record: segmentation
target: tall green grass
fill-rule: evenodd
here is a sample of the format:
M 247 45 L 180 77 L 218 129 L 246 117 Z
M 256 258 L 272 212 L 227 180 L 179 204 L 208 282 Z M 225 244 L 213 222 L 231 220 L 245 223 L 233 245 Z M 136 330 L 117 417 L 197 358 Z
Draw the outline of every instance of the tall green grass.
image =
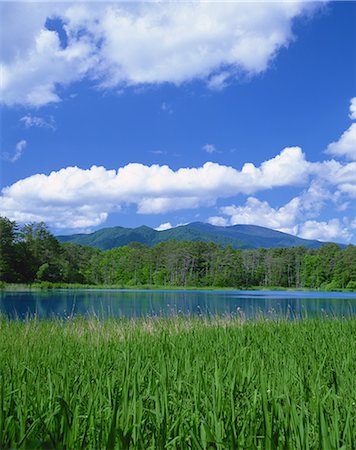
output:
M 104 321 L 77 319 L 65 321 L 0 321 L 0 448 L 136 449 L 317 449 L 351 449 L 356 447 L 356 319 L 307 320 L 290 322 L 282 320 L 242 323 L 237 319 L 177 319 L 150 319 L 131 321 Z

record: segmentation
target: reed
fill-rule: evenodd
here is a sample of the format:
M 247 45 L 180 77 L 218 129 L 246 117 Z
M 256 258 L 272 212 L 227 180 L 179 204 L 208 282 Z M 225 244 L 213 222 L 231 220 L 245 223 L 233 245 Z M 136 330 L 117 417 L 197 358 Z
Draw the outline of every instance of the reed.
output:
M 32 318 L 23 322 L 0 319 L 0 448 L 136 449 L 306 449 L 310 448 L 337 449 L 352 449 L 356 444 L 356 319 L 308 319 L 300 321 L 262 320 L 246 323 L 237 318 L 190 318 L 176 317 L 169 319 L 112 320 L 80 319 L 39 321 Z

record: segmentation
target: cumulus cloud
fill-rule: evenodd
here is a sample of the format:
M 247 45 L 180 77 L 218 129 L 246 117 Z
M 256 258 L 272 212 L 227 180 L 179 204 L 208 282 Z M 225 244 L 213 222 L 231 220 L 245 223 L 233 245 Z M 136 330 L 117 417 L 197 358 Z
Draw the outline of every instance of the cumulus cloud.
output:
M 76 167 L 69 167 L 47 174 L 37 174 L 21 180 L 3 189 L 0 198 L 0 214 L 19 221 L 44 221 L 57 228 L 85 228 L 103 223 L 111 212 L 119 211 L 131 204 L 136 205 L 138 214 L 159 214 L 186 209 L 193 209 L 203 206 L 210 207 L 217 204 L 218 199 L 235 197 L 240 194 L 249 196 L 245 204 L 225 206 L 220 212 L 224 217 L 215 216 L 209 219 L 210 223 L 220 225 L 239 223 L 247 223 L 258 224 L 294 234 L 298 232 L 298 226 L 307 220 L 315 220 L 323 208 L 330 202 L 341 210 L 347 210 L 351 204 L 349 200 L 356 196 L 356 162 L 342 163 L 334 160 L 314 163 L 308 162 L 299 147 L 290 147 L 283 150 L 273 158 L 263 162 L 258 167 L 251 163 L 245 163 L 241 169 L 209 162 L 200 167 L 182 168 L 175 170 L 166 165 L 155 164 L 150 166 L 137 163 L 129 164 L 116 170 L 108 170 L 103 167 L 94 166 L 86 170 Z M 251 195 L 260 191 L 292 186 L 301 187 L 304 191 L 282 206 L 275 207 Z M 19 147 L 24 148 L 23 142 Z
M 317 239 L 323 241 L 341 240 L 347 242 L 349 242 L 352 236 L 348 228 L 341 223 L 339 219 L 335 218 L 328 221 L 307 221 L 303 223 L 300 227 L 299 235 L 304 238 L 309 239 Z
M 226 218 L 218 216 L 211 216 L 213 217 L 209 217 L 208 222 L 209 223 L 212 225 L 217 226 L 226 226 L 230 225 L 228 220 Z
M 299 212 L 300 204 L 300 198 L 295 198 L 293 199 L 285 205 L 279 208 L 273 208 L 265 201 L 261 201 L 254 197 L 249 197 L 244 206 L 238 206 L 232 205 L 221 208 L 222 213 L 230 217 L 230 225 L 241 224 L 250 224 L 263 226 L 292 234 L 296 234 L 297 230 L 295 223 L 296 218 Z
M 89 204 L 78 205 L 71 207 L 64 205 L 53 205 L 37 203 L 36 205 L 33 204 L 27 207 L 9 198 L 0 198 L 0 214 L 21 223 L 28 222 L 40 222 L 44 221 L 51 226 L 58 229 L 88 230 L 88 227 L 97 226 L 103 223 L 107 220 L 108 214 L 104 209 L 108 209 L 107 205 Z M 16 209 L 20 207 L 22 209 Z
M 60 101 L 59 87 L 68 85 L 84 78 L 103 88 L 116 88 L 166 82 L 178 85 L 196 79 L 203 80 L 209 88 L 220 89 L 227 85 L 230 79 L 245 75 L 256 75 L 266 70 L 281 48 L 289 45 L 294 39 L 292 28 L 294 19 L 308 13 L 316 8 L 315 4 L 303 1 L 259 3 L 240 2 L 222 3 L 208 2 L 174 3 L 170 2 L 114 3 L 44 3 L 35 8 L 28 4 L 8 2 L 2 5 L 2 41 L 10 43 L 2 51 L 1 66 L 3 81 L 0 94 L 3 103 L 10 105 L 19 104 L 38 106 Z M 66 34 L 66 45 L 63 46 L 56 31 L 46 29 L 47 18 L 55 18 L 63 24 L 63 30 Z
M 356 162 L 344 163 L 333 160 L 327 161 L 313 163 L 310 167 L 310 174 L 328 184 L 328 185 L 336 187 L 335 195 L 342 195 L 344 194 L 352 198 L 356 198 Z
M 173 225 L 169 222 L 164 223 L 160 224 L 156 229 L 155 227 L 155 230 L 160 231 L 168 230 L 169 229 L 173 228 Z
M 308 178 L 309 164 L 299 147 L 285 149 L 275 157 L 264 162 L 258 167 L 250 163 L 245 164 L 241 170 L 207 161 L 203 166 L 195 168 L 182 168 L 175 171 L 165 165 L 146 166 L 142 164 L 129 164 L 116 170 L 108 170 L 103 167 L 94 166 L 87 170 L 76 167 L 69 167 L 46 175 L 38 174 L 21 180 L 3 189 L 0 199 L 0 208 L 3 214 L 15 220 L 28 220 L 34 220 L 33 213 L 38 219 L 61 224 L 61 228 L 74 227 L 73 218 L 76 213 L 89 223 L 85 226 L 97 224 L 106 219 L 107 214 L 129 203 L 137 205 L 138 212 L 144 214 L 162 213 L 181 209 L 215 205 L 217 198 L 234 196 L 239 193 L 250 193 L 279 186 L 299 185 L 301 181 Z M 65 209 L 71 210 L 69 216 L 62 214 Z
M 350 111 L 349 116 L 352 120 L 356 120 L 356 97 L 353 97 L 350 101 Z
M 351 160 L 356 160 L 356 123 L 353 123 L 341 136 L 338 141 L 332 143 L 328 145 L 326 152 L 333 155 L 338 156 L 345 157 Z
M 220 208 L 220 213 L 227 217 L 216 216 L 209 218 L 208 222 L 217 225 L 223 225 L 250 224 L 263 226 L 287 233 L 310 239 L 316 239 L 324 241 L 333 240 L 337 239 L 343 242 L 349 242 L 352 236 L 350 229 L 346 222 L 343 226 L 338 219 L 332 219 L 327 222 L 319 222 L 311 219 L 318 217 L 321 210 L 330 202 L 337 203 L 340 199 L 338 192 L 332 192 L 324 186 L 322 181 L 313 181 L 308 189 L 282 206 L 280 207 L 273 207 L 266 201 L 262 201 L 254 197 L 249 197 L 244 205 L 231 205 Z
M 172 228 L 176 228 L 185 225 L 187 225 L 187 223 L 178 223 L 175 225 L 173 225 L 169 222 L 165 222 L 167 223 L 163 223 L 156 228 L 154 229 L 158 231 L 163 231 L 168 230 Z
M 330 143 L 325 151 L 327 153 L 333 155 L 337 157 L 343 157 L 350 160 L 356 160 L 356 123 L 353 123 L 341 136 L 338 141 Z M 352 120 L 356 120 L 356 97 L 352 97 L 350 101 L 350 111 L 349 116 Z
M 10 162 L 13 163 L 20 159 L 27 145 L 27 141 L 25 140 L 21 140 L 16 144 L 14 153 L 15 154 L 11 155 L 7 152 L 5 152 L 2 154 L 2 158 L 5 160 Z
M 81 79 L 97 61 L 97 57 L 93 53 L 92 45 L 87 39 L 73 40 L 67 48 L 62 50 L 58 34 L 54 31 L 50 31 L 46 29 L 41 29 L 36 36 L 32 48 L 21 58 L 15 58 L 7 64 L 1 63 L 2 83 L 0 90 L 2 97 L 2 102 L 9 105 L 20 104 L 38 107 L 61 100 L 57 92 L 58 83 L 64 86 Z
M 155 197 L 157 198 L 148 197 L 136 200 L 137 206 L 137 212 L 140 214 L 158 214 L 186 209 L 192 209 L 197 208 L 201 206 L 210 206 L 215 203 L 216 199 L 212 199 L 208 197 L 200 196 L 202 197 L 184 197 L 166 196 L 164 197 Z
M 31 114 L 28 114 L 20 118 L 20 122 L 27 128 L 37 127 L 38 128 L 46 128 L 50 129 L 54 131 L 56 130 L 56 124 L 54 119 L 51 115 L 48 119 L 42 118 L 44 117 L 35 116 Z
M 338 187 L 339 191 L 340 192 L 345 194 L 351 198 L 356 199 L 356 181 L 353 182 L 355 183 L 346 183 L 342 184 Z

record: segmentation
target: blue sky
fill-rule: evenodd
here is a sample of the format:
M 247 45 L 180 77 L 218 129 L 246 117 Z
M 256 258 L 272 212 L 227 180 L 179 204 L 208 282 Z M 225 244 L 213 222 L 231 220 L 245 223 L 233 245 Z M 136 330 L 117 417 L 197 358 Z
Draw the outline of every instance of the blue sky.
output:
M 2 69 L 1 102 L 1 179 L 0 214 L 21 222 L 44 220 L 55 233 L 87 232 L 106 226 L 139 226 L 143 224 L 162 229 L 197 220 L 225 226 L 243 222 L 261 225 L 309 238 L 356 243 L 356 38 L 355 34 L 356 6 L 354 2 L 207 3 L 143 4 L 66 2 L 59 4 L 3 3 L 1 7 L 1 61 Z

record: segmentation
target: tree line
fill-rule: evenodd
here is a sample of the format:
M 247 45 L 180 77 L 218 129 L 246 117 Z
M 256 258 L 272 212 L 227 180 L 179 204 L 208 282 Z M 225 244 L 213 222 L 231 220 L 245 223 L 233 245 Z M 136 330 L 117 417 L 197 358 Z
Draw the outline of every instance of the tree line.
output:
M 290 288 L 341 289 L 356 290 L 356 247 L 352 245 L 342 248 L 336 244 L 326 244 L 318 249 L 308 249 L 304 247 L 240 250 L 234 249 L 230 246 L 222 247 L 214 243 L 182 241 L 169 241 L 150 247 L 137 243 L 104 251 L 71 243 L 60 243 L 50 232 L 44 223 L 32 223 L 21 226 L 6 218 L 0 218 L 0 281 L 10 283 L 31 283 L 36 282 L 73 283 L 99 285 L 134 286 L 228 287 L 241 288 L 278 286 Z

